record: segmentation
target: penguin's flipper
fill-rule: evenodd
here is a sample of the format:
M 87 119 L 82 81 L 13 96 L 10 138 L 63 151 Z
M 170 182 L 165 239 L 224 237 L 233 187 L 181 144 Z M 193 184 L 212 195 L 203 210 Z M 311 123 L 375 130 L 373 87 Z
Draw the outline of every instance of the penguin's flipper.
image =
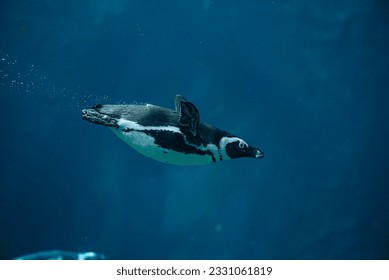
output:
M 183 97 L 180 95 L 176 95 L 175 100 L 176 109 L 179 114 L 179 118 L 177 124 L 181 130 L 182 131 L 187 135 L 192 135 L 193 137 L 197 137 L 198 135 L 198 128 L 200 120 L 199 112 L 195 105 L 192 103 L 188 101 Z

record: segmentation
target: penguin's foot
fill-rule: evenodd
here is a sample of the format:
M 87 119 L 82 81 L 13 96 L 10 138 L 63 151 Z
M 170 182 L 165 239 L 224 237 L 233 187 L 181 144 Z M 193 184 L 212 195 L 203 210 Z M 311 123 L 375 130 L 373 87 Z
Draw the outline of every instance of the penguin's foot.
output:
M 84 120 L 86 120 L 93 123 L 110 127 L 114 127 L 116 128 L 118 127 L 117 123 L 117 119 L 116 119 L 112 117 L 98 112 L 94 109 L 93 108 L 91 109 L 86 109 L 82 110 L 82 114 L 84 114 L 80 117 Z

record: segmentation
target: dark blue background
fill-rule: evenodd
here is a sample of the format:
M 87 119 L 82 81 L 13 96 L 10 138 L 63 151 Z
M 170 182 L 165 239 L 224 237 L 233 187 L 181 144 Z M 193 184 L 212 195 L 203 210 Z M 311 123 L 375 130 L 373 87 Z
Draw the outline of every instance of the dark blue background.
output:
M 110 259 L 389 259 L 389 170 L 388 166 L 389 90 L 389 6 L 387 1 L 317 0 L 313 1 L 153 0 L 50 1 L 38 0 L 7 0 L 0 3 L 1 101 L 0 258 L 5 260 L 36 251 L 56 249 L 104 253 Z M 161 164 L 144 157 L 132 150 L 107 129 L 81 121 L 80 110 L 99 102 L 119 103 L 144 102 L 174 108 L 173 98 L 179 92 L 199 107 L 202 120 L 238 135 L 265 152 L 264 160 L 242 159 L 199 167 L 180 167 Z

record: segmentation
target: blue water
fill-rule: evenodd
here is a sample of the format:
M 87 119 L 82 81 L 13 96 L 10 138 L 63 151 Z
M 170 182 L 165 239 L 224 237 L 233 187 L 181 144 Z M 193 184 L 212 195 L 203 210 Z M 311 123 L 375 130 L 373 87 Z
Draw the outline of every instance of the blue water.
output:
M 3 0 L 0 4 L 0 75 L 1 163 L 0 192 L 0 258 L 4 260 L 43 250 L 92 251 L 104 254 L 108 259 L 389 259 L 389 93 L 389 4 L 385 0 L 338 1 L 316 0 L 312 1 L 152 0 L 51 1 L 47 0 L 21 1 Z M 177 167 L 150 160 L 135 152 L 107 129 L 81 120 L 81 110 L 97 103 L 121 103 L 144 102 L 174 108 L 173 98 L 178 92 L 196 104 L 204 121 L 234 133 L 265 152 L 264 160 L 238 159 L 200 167 Z

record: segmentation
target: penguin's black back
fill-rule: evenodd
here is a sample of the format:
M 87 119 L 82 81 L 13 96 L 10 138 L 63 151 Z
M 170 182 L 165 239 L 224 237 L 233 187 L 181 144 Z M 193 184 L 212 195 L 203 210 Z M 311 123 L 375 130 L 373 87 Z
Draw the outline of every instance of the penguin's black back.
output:
M 136 104 L 126 105 L 102 105 L 98 104 L 92 108 L 102 114 L 104 114 L 119 119 L 124 119 L 135 122 L 140 125 L 147 127 L 148 126 L 158 127 L 159 126 L 176 126 L 179 119 L 179 114 L 177 111 L 153 105 L 140 105 Z M 198 127 L 199 133 L 198 137 L 190 139 L 196 144 L 202 144 L 205 146 L 208 144 L 218 144 L 221 138 L 225 136 L 233 137 L 234 135 L 210 125 L 200 122 Z
M 165 126 L 176 125 L 179 118 L 178 112 L 170 109 L 157 106 L 153 105 L 140 105 L 136 104 L 126 105 L 101 105 L 100 104 L 92 108 L 100 113 L 105 114 L 118 119 L 123 119 L 135 122 L 140 125 L 145 126 Z

